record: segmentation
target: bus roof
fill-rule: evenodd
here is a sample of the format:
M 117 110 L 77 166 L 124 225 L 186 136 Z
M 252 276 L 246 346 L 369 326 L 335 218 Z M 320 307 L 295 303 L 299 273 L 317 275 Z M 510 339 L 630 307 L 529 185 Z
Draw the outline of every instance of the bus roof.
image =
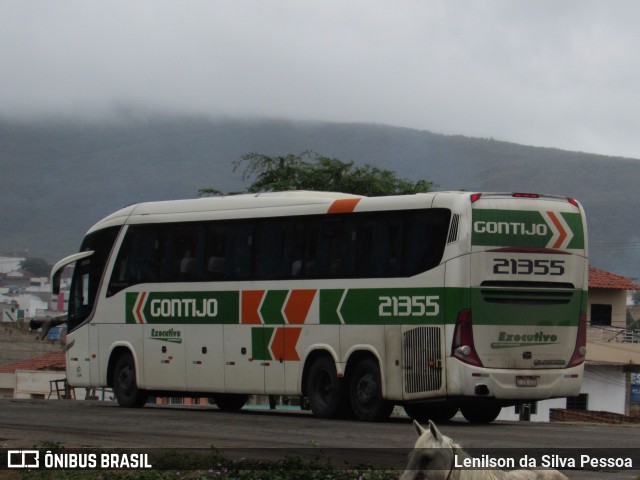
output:
M 389 210 L 409 208 L 425 208 L 460 202 L 467 203 L 475 194 L 471 192 L 450 191 L 391 196 L 369 197 L 337 192 L 307 191 L 284 191 L 220 196 L 191 199 L 159 201 L 135 204 L 116 211 L 95 224 L 87 233 L 104 228 L 131 223 L 149 223 L 261 217 L 280 215 L 298 215 L 332 213 L 355 211 Z M 513 197 L 513 193 L 481 193 L 483 199 Z M 541 200 L 558 200 L 567 198 L 547 195 L 538 195 Z
M 400 203 L 406 208 L 412 203 L 416 203 L 416 195 L 389 197 L 367 197 L 337 192 L 301 191 L 285 191 L 209 197 L 191 199 L 148 202 L 131 205 L 113 213 L 96 223 L 88 232 L 108 227 L 130 223 L 170 222 L 175 221 L 201 220 L 206 219 L 244 218 L 270 216 L 274 208 L 286 215 L 300 214 L 327 213 L 332 205 L 341 202 L 350 202 L 354 206 L 362 200 L 379 205 L 383 202 Z M 425 196 L 432 198 L 434 194 L 419 194 L 422 198 L 420 202 L 423 206 L 430 204 L 428 200 L 425 204 Z

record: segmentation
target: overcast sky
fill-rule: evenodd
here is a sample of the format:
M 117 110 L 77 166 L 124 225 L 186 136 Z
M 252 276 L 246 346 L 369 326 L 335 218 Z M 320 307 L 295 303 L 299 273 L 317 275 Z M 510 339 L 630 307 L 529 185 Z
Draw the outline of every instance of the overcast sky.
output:
M 132 108 L 151 111 L 388 124 L 442 133 L 492 138 L 526 144 L 640 158 L 640 2 L 633 0 L 489 0 L 224 0 L 107 0 L 0 0 L 0 116 L 79 115 L 97 117 Z

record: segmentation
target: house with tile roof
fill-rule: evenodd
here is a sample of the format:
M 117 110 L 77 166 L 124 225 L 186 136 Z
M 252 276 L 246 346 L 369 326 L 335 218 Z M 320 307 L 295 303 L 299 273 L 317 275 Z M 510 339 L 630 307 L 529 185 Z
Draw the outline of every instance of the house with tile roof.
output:
M 589 325 L 593 327 L 611 327 L 625 329 L 627 328 L 627 294 L 631 291 L 640 290 L 640 287 L 627 278 L 599 269 L 593 267 L 589 267 L 589 310 L 588 315 Z
M 0 365 L 0 398 L 37 399 L 107 399 L 104 389 L 99 392 L 94 389 L 73 389 L 66 384 L 66 360 L 64 351 L 58 351 L 45 354 L 7 364 Z
M 66 376 L 65 367 L 66 363 L 64 351 L 49 353 L 32 358 L 18 361 L 0 366 L 0 398 L 48 398 L 56 386 L 55 382 L 63 380 Z M 58 395 L 57 389 L 55 395 L 56 399 Z M 57 384 L 64 386 L 64 382 Z
M 114 400 L 112 392 L 108 388 L 92 389 L 74 389 L 69 387 L 66 382 L 66 357 L 64 351 L 56 351 L 0 365 L 0 398 L 37 399 L 81 399 Z

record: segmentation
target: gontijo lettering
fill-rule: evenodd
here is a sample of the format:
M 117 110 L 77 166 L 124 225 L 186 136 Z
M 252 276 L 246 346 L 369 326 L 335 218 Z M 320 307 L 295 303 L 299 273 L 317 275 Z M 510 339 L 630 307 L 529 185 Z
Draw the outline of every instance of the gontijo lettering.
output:
M 128 292 L 126 296 L 126 317 L 127 323 L 160 323 L 167 324 L 175 322 L 200 324 L 213 323 L 237 323 L 239 315 L 239 291 L 184 291 L 162 292 L 144 292 Z
M 179 317 L 183 316 L 192 317 L 216 317 L 218 314 L 218 301 L 214 298 L 204 298 L 197 300 L 194 298 L 183 298 L 181 299 L 155 299 L 150 301 L 150 315 L 153 317 Z
M 474 224 L 474 232 L 478 233 L 501 234 L 510 235 L 508 234 L 535 236 L 546 236 L 549 232 L 548 226 L 545 224 L 531 224 L 512 222 L 476 221 Z

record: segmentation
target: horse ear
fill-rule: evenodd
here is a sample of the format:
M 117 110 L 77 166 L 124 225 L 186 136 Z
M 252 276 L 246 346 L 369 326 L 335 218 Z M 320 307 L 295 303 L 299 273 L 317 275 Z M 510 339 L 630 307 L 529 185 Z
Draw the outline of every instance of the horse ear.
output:
M 441 441 L 443 438 L 442 434 L 439 431 L 434 423 L 430 420 L 429 421 L 429 428 L 432 434 L 436 440 Z
M 424 433 L 427 431 L 419 424 L 417 420 L 414 419 L 413 424 L 417 434 L 419 437 Z

